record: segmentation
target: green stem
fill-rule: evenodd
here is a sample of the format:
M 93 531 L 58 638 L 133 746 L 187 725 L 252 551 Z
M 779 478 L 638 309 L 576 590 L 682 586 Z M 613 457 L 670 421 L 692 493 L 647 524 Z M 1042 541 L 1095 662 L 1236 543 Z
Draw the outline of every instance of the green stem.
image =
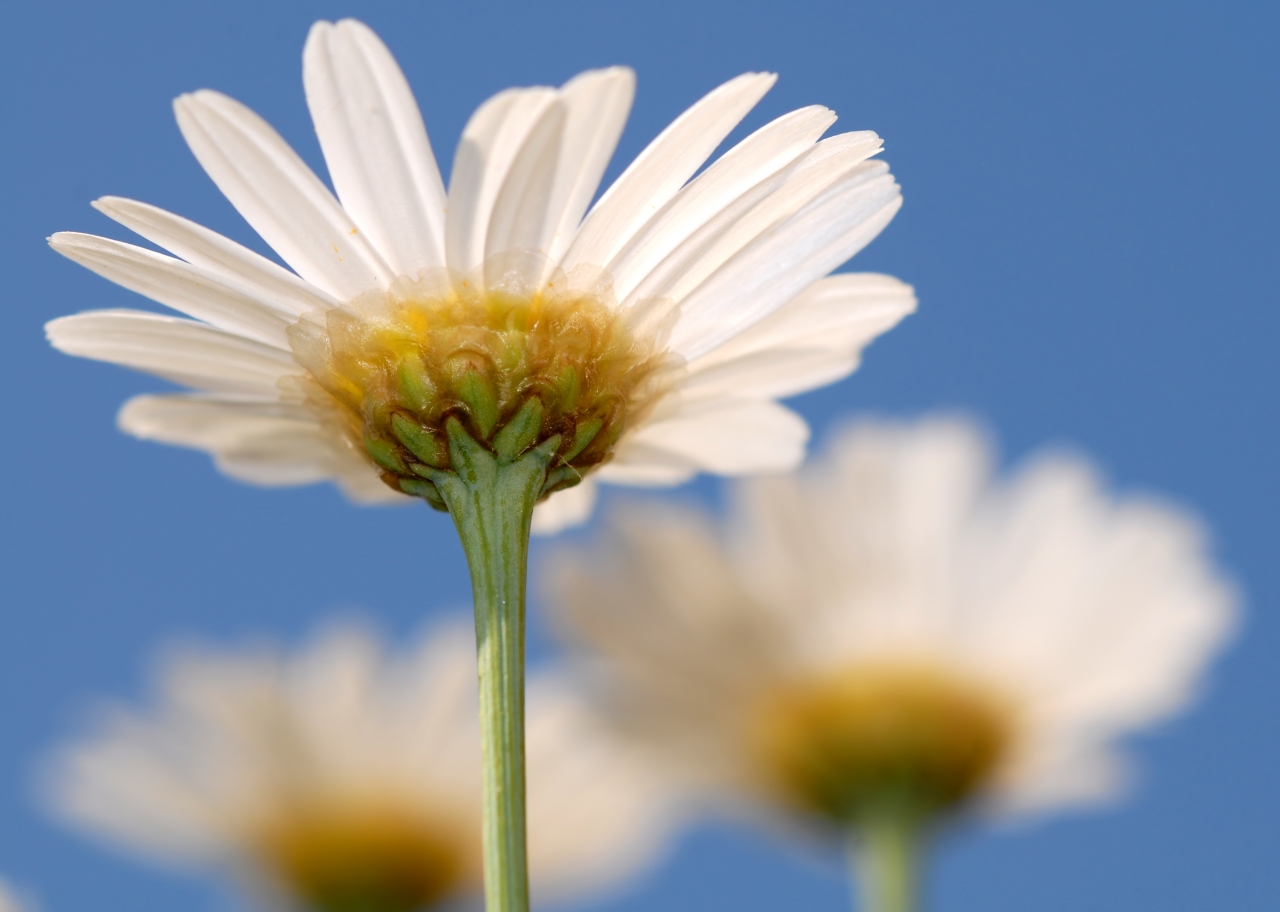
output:
M 860 887 L 860 912 L 916 912 L 919 900 L 919 874 L 923 836 L 919 817 L 906 813 L 888 813 L 866 820 L 859 826 L 853 842 L 853 861 Z
M 432 480 L 452 515 L 469 565 L 473 589 L 477 638 L 483 778 L 483 833 L 486 909 L 490 912 L 525 912 L 529 909 L 525 814 L 524 706 L 525 597 L 529 532 L 533 508 L 542 489 L 559 437 L 508 459 L 495 455 L 471 437 L 456 418 L 447 423 L 452 471 L 433 473 Z

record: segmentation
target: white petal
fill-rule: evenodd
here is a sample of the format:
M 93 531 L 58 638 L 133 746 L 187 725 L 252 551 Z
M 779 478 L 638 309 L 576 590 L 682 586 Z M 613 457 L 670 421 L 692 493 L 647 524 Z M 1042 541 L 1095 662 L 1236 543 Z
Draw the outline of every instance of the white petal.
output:
M 691 403 L 672 417 L 643 426 L 627 439 L 630 445 L 647 447 L 683 459 L 705 471 L 726 475 L 781 471 L 793 468 L 802 460 L 809 433 L 806 423 L 795 413 L 776 403 L 767 401 L 717 401 Z
M 395 276 L 320 180 L 265 121 L 242 104 L 209 89 L 178 97 L 174 104 L 177 121 L 186 141 L 210 177 L 246 220 L 301 277 L 342 301 L 387 285 Z
M 735 395 L 754 398 L 783 398 L 836 381 L 856 369 L 863 347 L 916 309 L 913 288 L 892 277 L 874 274 L 845 274 L 820 280 L 768 317 L 688 366 L 687 378 L 680 388 L 681 395 L 691 399 L 703 396 Z
M 1235 593 L 1203 560 L 1206 537 L 1195 520 L 1167 504 L 1136 498 L 1112 505 L 1092 468 L 1077 457 L 1057 455 L 1034 462 L 974 524 L 975 557 L 987 568 L 989 579 L 981 606 L 982 635 L 987 651 L 1031 662 L 1038 691 L 1036 708 L 1058 725 L 1081 729 L 1095 737 L 1122 728 L 1151 724 L 1188 700 L 1200 669 L 1233 627 Z M 1025 604 L 1037 602 L 1036 627 L 1027 623 Z
M 304 82 L 307 100 L 334 187 L 343 206 L 397 274 L 413 276 L 426 269 L 444 266 L 445 190 L 418 106 L 404 76 L 388 49 L 367 26 L 349 18 L 338 23 L 318 22 L 311 29 L 304 53 Z
M 239 480 L 266 486 L 296 486 L 334 479 L 352 499 L 361 502 L 407 502 L 411 500 L 382 483 L 375 469 L 347 447 L 345 441 L 334 439 L 332 430 L 321 425 L 306 407 L 277 401 L 223 398 L 198 395 L 137 396 L 124 404 L 117 418 L 120 429 L 137 437 L 211 452 L 220 470 Z
M 530 678 L 528 705 L 529 863 L 536 904 L 572 897 L 575 902 L 636 872 L 666 844 L 673 815 L 670 788 L 644 755 L 609 729 L 600 715 L 583 702 L 583 695 L 567 681 L 545 674 Z
M 776 74 L 748 73 L 729 81 L 702 98 L 671 123 L 632 163 L 594 206 L 560 264 L 567 270 L 578 264 L 601 267 L 610 261 L 636 231 L 667 203 L 776 81 Z
M 279 309 L 277 305 L 225 284 L 221 278 L 183 261 L 128 244 L 91 235 L 63 232 L 50 237 L 50 245 L 56 251 L 111 281 L 160 303 L 231 333 L 254 339 L 280 349 L 289 348 L 285 330 L 293 321 L 292 315 Z
M 852 273 L 829 276 L 814 283 L 768 317 L 690 365 L 690 370 L 698 370 L 757 351 L 786 348 L 845 350 L 863 347 L 874 337 L 890 328 L 916 309 L 915 289 L 895 277 L 873 273 Z
M 681 484 L 693 478 L 698 473 L 698 467 L 682 455 L 655 448 L 633 440 L 625 440 L 619 446 L 617 456 L 593 475 L 602 483 L 641 487 L 667 487 Z
M 1002 816 L 1037 814 L 1067 806 L 1087 806 L 1103 804 L 1127 791 L 1134 779 L 1131 767 L 1110 745 L 1059 743 L 1035 744 L 1036 753 L 1012 772 L 1005 782 L 998 783 L 990 799 L 992 812 Z
M 681 316 L 670 337 L 669 348 L 693 361 L 774 311 L 815 281 L 833 270 L 872 240 L 886 226 L 901 205 L 900 190 L 887 171 L 869 168 L 850 177 L 801 209 L 777 229 L 749 244 L 681 302 Z
M 679 303 L 731 258 L 756 239 L 773 233 L 790 217 L 825 192 L 845 181 L 854 180 L 859 174 L 878 173 L 888 167 L 881 163 L 867 163 L 866 159 L 880 150 L 882 143 L 873 132 L 839 134 L 818 143 L 789 166 L 757 184 L 705 223 L 646 276 L 623 303 L 625 308 L 635 307 L 648 299 L 667 299 L 668 306 Z
M 556 97 L 555 90 L 544 87 L 506 90 L 489 99 L 473 114 L 464 130 L 456 152 L 449 186 L 446 222 L 446 258 L 449 268 L 469 276 L 482 264 L 492 211 L 511 166 L 529 134 Z
M 302 653 L 297 654 L 282 671 L 287 693 L 282 695 L 295 717 L 293 737 L 297 738 L 311 755 L 327 756 L 332 765 L 359 761 L 359 747 L 350 743 L 356 733 L 371 734 L 370 717 L 379 695 L 380 672 L 385 660 L 382 643 L 376 633 L 357 623 L 322 629 Z
M 353 453 L 349 453 L 350 458 L 342 460 L 335 469 L 334 481 L 349 500 L 361 505 L 390 505 L 403 506 L 416 503 L 416 499 L 394 490 L 382 482 L 378 472 L 361 460 Z
M 516 277 L 505 275 L 516 264 L 527 266 L 519 279 L 531 287 L 535 287 L 543 271 L 536 257 L 503 255 L 518 253 L 544 252 L 549 238 L 550 202 L 563 142 L 567 108 L 558 100 L 547 108 L 527 136 L 508 171 L 491 212 L 485 240 L 486 286 L 491 287 Z
M 780 170 L 810 148 L 836 119 L 834 113 L 822 106 L 813 106 L 784 115 L 749 136 L 720 158 L 686 186 L 660 211 L 639 230 L 607 265 L 619 300 L 625 299 L 651 270 L 707 221 L 760 181 Z
M 216 450 L 235 446 L 243 440 L 282 430 L 293 432 L 319 427 L 315 417 L 302 406 L 277 400 L 218 397 L 203 394 L 138 395 L 126 402 L 118 414 L 117 423 L 121 430 L 142 439 L 206 450 Z
M 700 513 L 650 501 L 612 512 L 602 546 L 576 554 L 562 549 L 552 562 L 550 603 L 577 644 L 588 647 L 587 659 L 606 675 L 595 692 L 622 697 L 609 720 L 652 752 L 650 759 L 678 767 L 686 750 L 711 766 L 716 790 L 732 788 L 743 765 L 751 765 L 750 751 L 743 751 L 741 722 L 763 686 L 771 682 L 791 631 L 785 626 L 770 623 L 762 607 L 744 592 L 737 569 L 727 561 L 716 530 Z
M 624 125 L 634 91 L 634 77 L 629 69 L 616 69 L 584 73 L 567 83 L 530 133 L 509 172 L 494 207 L 486 242 L 486 260 L 515 250 L 535 251 L 547 259 L 527 259 L 533 273 L 522 278 L 536 285 L 553 259 L 568 245 L 596 189 Z
M 545 249 L 551 261 L 557 262 L 572 241 L 597 189 L 618 142 L 630 111 L 635 89 L 635 73 L 627 67 L 613 67 L 608 69 L 585 72 L 573 78 L 560 89 L 559 97 L 567 110 L 563 145 L 549 208 L 549 240 Z
M 145 203 L 109 195 L 96 200 L 92 205 L 104 214 L 173 254 L 233 285 L 246 289 L 256 297 L 274 304 L 278 309 L 295 315 L 336 306 L 337 300 L 266 258 L 219 234 L 184 218 Z
M 734 397 L 754 399 L 780 399 L 833 383 L 847 376 L 857 368 L 858 356 L 856 352 L 795 348 L 757 351 L 690 374 L 680 388 L 680 395 L 690 401 Z
M 582 524 L 590 516 L 597 498 L 597 487 L 592 478 L 586 478 L 576 486 L 553 494 L 545 501 L 537 505 L 534 511 L 532 523 L 532 533 L 539 535 L 551 535 L 570 527 Z
M 317 426 L 308 431 L 302 428 L 282 429 L 247 438 L 237 444 L 213 452 L 215 466 L 225 474 L 240 481 L 266 487 L 291 487 L 332 480 L 349 499 L 359 504 L 382 505 L 388 504 L 407 505 L 414 500 L 381 482 L 378 470 L 345 447 L 344 443 L 332 439 L 328 430 Z
M 229 851 L 221 821 L 226 810 L 217 791 L 206 789 L 199 775 L 186 775 L 172 769 L 172 758 L 183 758 L 187 751 L 204 746 L 179 744 L 132 715 L 117 711 L 107 718 L 113 723 L 106 736 L 64 751 L 50 771 L 50 792 L 56 812 L 80 825 L 85 825 L 133 849 L 153 854 L 160 859 L 202 863 L 224 859 Z
M 103 310 L 62 317 L 45 324 L 50 344 L 66 353 L 132 367 L 187 386 L 219 392 L 272 397 L 277 391 L 277 380 L 299 370 L 288 353 L 199 322 L 137 311 Z
M 335 473 L 324 432 L 317 426 L 308 429 L 283 427 L 257 437 L 246 439 L 236 446 L 214 451 L 215 464 L 222 472 L 237 480 L 266 487 L 295 486 L 312 484 L 332 478 Z M 376 479 L 376 473 L 370 466 L 364 466 L 365 473 Z
M 893 424 L 864 422 L 829 443 L 825 459 L 795 476 L 749 479 L 735 487 L 736 515 L 731 528 L 741 541 L 742 563 L 752 589 L 773 605 L 806 604 L 830 617 L 814 635 L 819 643 L 873 653 L 878 649 L 927 648 L 947 629 L 952 604 L 947 576 L 956 543 L 989 477 L 990 456 L 985 440 L 972 425 L 958 421 L 932 421 L 912 434 Z M 805 593 L 799 602 L 793 602 L 795 592 Z

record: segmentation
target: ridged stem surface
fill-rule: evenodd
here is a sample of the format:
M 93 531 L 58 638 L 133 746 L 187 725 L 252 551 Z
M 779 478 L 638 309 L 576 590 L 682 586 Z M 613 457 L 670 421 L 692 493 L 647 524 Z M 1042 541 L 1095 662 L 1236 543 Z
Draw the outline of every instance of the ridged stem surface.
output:
M 431 478 L 453 517 L 469 566 L 474 596 L 478 660 L 483 778 L 483 829 L 485 894 L 487 912 L 526 912 L 529 908 L 525 811 L 524 708 L 525 608 L 528 543 L 533 509 L 543 487 L 558 438 L 507 460 L 474 441 L 456 418 L 447 423 L 452 471 L 435 473 Z

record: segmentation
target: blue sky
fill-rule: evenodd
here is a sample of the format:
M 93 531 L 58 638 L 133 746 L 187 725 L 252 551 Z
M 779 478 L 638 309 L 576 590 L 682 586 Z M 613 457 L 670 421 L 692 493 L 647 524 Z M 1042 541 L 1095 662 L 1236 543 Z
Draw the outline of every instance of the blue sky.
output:
M 1131 799 L 1109 811 L 1067 815 L 1011 832 L 957 832 L 940 854 L 931 887 L 937 910 L 1266 910 L 1279 903 L 1280 621 L 1278 380 L 1280 180 L 1277 176 L 1280 7 L 1262 3 L 773 2 L 364 2 L 72 3 L 6 3 L 1 16 L 0 248 L 7 328 L 0 336 L 0 385 L 7 445 L 0 447 L 0 871 L 41 895 L 46 912 L 223 909 L 229 900 L 207 879 L 159 871 L 106 850 L 47 820 L 32 787 L 40 757 L 77 726 L 96 697 L 144 693 L 148 657 L 172 637 L 300 639 L 319 618 L 359 610 L 396 635 L 467 602 L 467 579 L 448 519 L 424 509 L 354 510 L 328 487 L 265 492 L 222 479 L 201 455 L 129 440 L 114 430 L 114 411 L 127 396 L 162 386 L 146 377 L 53 353 L 42 340 L 45 320 L 81 309 L 146 305 L 49 251 L 43 239 L 58 229 L 125 235 L 87 205 L 104 193 L 144 199 L 258 245 L 183 146 L 168 105 L 179 92 L 214 87 L 254 106 L 317 167 L 321 164 L 300 88 L 300 48 L 313 19 L 359 16 L 381 33 L 405 67 L 444 166 L 468 114 L 486 96 L 509 85 L 562 82 L 584 68 L 624 62 L 639 72 L 638 99 L 610 175 L 692 100 L 723 80 L 748 69 L 776 69 L 781 80 L 742 129 L 804 104 L 824 103 L 841 114 L 840 129 L 876 129 L 907 200 L 899 217 L 849 268 L 890 272 L 917 286 L 921 310 L 871 349 L 852 379 L 794 401 L 818 436 L 852 413 L 906 415 L 956 408 L 982 415 L 998 432 L 1011 462 L 1041 445 L 1067 443 L 1093 453 L 1117 488 L 1163 491 L 1201 512 L 1215 531 L 1216 551 L 1247 595 L 1248 621 L 1193 712 L 1133 743 L 1143 773 Z M 838 859 L 805 855 L 760 833 L 707 826 L 686 837 L 663 868 L 599 909 L 843 909 L 849 902 Z M 704 480 L 678 495 L 716 503 L 718 484 Z M 535 652 L 550 650 L 535 609 Z

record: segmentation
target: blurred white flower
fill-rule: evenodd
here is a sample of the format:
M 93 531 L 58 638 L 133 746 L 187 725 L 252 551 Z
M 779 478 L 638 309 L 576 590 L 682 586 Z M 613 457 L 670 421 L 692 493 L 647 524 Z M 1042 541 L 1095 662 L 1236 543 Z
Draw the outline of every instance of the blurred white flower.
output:
M 481 886 L 480 765 L 473 637 L 459 628 L 426 639 L 413 653 L 389 657 L 375 638 L 352 629 L 332 631 L 293 656 L 265 650 L 177 655 L 166 664 L 158 706 L 142 711 L 118 707 L 103 716 L 97 733 L 63 749 L 48 769 L 49 796 L 62 816 L 102 837 L 161 861 L 227 871 L 261 900 L 324 912 L 408 912 L 479 894 Z M 667 819 L 664 792 L 638 761 L 600 730 L 587 710 L 552 676 L 531 679 L 527 721 L 531 875 L 535 896 L 565 896 L 616 884 L 652 857 Z
M 635 74 L 621 67 L 585 72 L 562 86 L 507 89 L 480 106 L 462 134 L 447 192 L 411 90 L 387 48 L 365 25 L 348 20 L 314 25 L 304 52 L 305 91 L 336 197 L 268 124 L 239 102 L 205 89 L 175 101 L 178 125 L 196 157 L 224 194 L 293 272 L 187 220 L 144 203 L 106 196 L 97 209 L 175 256 L 77 232 L 53 235 L 54 250 L 192 319 L 128 310 L 96 311 L 52 321 L 50 341 L 64 352 L 130 366 L 196 389 L 196 393 L 135 397 L 120 412 L 120 427 L 138 436 L 209 451 L 231 476 L 267 486 L 334 480 L 359 501 L 395 500 L 414 493 L 440 505 L 427 475 L 449 464 L 443 421 L 458 415 L 477 439 L 490 441 L 514 422 L 520 446 L 557 438 L 557 466 L 543 491 L 550 496 L 594 471 L 599 481 L 646 485 L 677 484 L 701 470 L 730 475 L 789 468 L 801 460 L 808 432 L 803 420 L 775 400 L 837 380 L 855 370 L 863 346 L 915 308 L 911 288 L 885 275 L 828 275 L 877 235 L 901 206 L 900 192 L 870 131 L 820 138 L 836 117 L 821 105 L 793 111 L 762 127 L 700 172 L 702 165 L 774 83 L 773 74 L 749 73 L 727 82 L 693 105 L 652 142 L 587 212 L 631 108 Z M 592 507 L 594 478 L 571 494 L 558 495 L 539 508 L 535 526 L 547 531 L 584 517 Z
M 24 897 L 20 898 L 20 893 L 13 888 L 11 884 L 0 877 L 0 912 L 36 912 L 36 907 Z
M 1125 781 L 1120 738 L 1172 716 L 1192 699 L 1209 660 L 1219 651 L 1236 617 L 1233 590 L 1210 561 L 1200 525 L 1184 512 L 1156 500 L 1108 495 L 1089 463 L 1071 455 L 1043 455 L 1006 481 L 993 479 L 991 455 L 980 432 L 962 421 L 934 419 L 914 425 L 864 423 L 837 439 L 825 458 L 794 476 L 752 479 L 736 486 L 736 512 L 719 534 L 701 515 L 673 508 L 640 507 L 620 512 L 606 541 L 588 552 L 564 552 L 549 591 L 569 636 L 581 646 L 616 720 L 689 780 L 721 796 L 783 813 L 778 819 L 857 827 L 886 813 L 929 823 L 966 808 L 1007 816 L 1110 798 Z M 907 888 L 890 884 L 883 908 L 908 907 Z M 902 867 L 900 847 L 888 846 L 888 867 Z

